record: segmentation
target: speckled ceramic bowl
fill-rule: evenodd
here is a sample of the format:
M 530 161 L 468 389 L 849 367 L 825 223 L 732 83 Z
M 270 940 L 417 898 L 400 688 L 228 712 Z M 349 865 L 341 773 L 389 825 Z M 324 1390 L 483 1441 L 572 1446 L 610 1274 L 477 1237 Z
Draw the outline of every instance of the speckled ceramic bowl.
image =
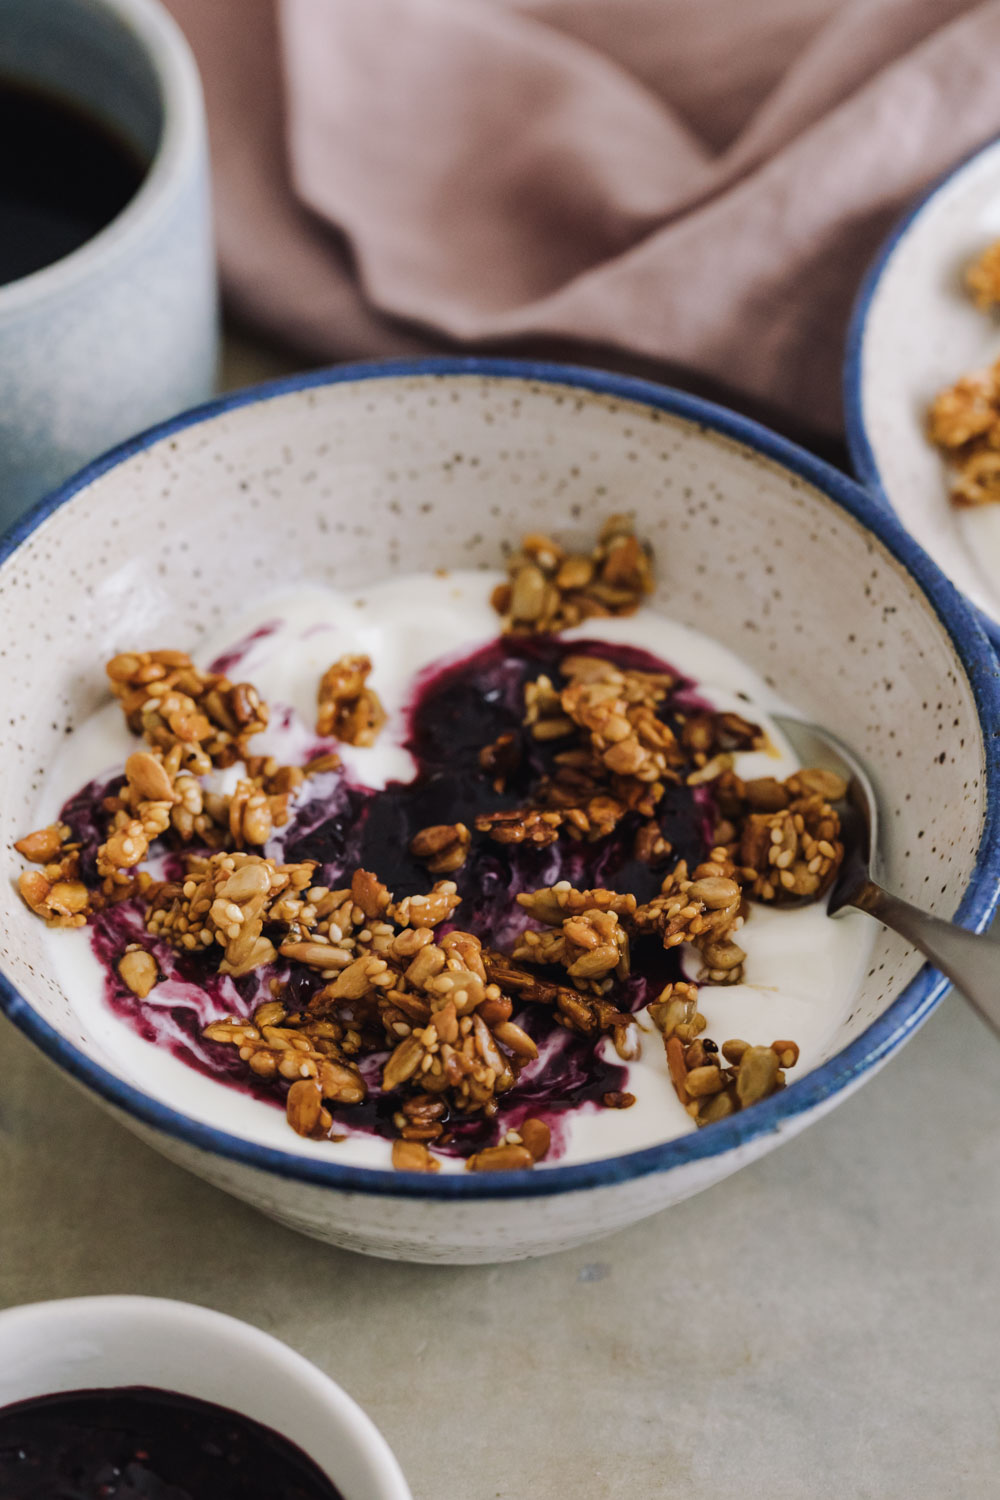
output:
M 992 726 L 1000 722 L 996 661 L 970 609 L 896 522 L 850 480 L 752 423 L 694 399 L 641 382 L 569 369 L 470 360 L 362 367 L 304 376 L 231 397 L 148 433 L 98 462 L 30 514 L 0 553 L 3 612 L 0 832 L 4 847 L 36 823 L 40 784 L 56 748 L 102 698 L 100 663 L 128 640 L 196 646 L 241 601 L 306 580 L 354 584 L 437 565 L 497 565 L 504 543 L 537 526 L 592 531 L 611 508 L 631 507 L 657 550 L 658 607 L 731 645 L 806 714 L 826 723 L 869 760 L 883 799 L 887 880 L 906 897 L 981 929 L 997 901 L 997 771 Z M 107 1059 L 107 1014 L 89 1020 L 72 1011 L 51 970 L 48 932 L 21 904 L 8 877 L 0 888 L 0 991 L 8 1016 L 53 1059 L 159 1151 L 291 1226 L 341 1245 L 385 1256 L 442 1261 L 496 1260 L 542 1253 L 603 1235 L 708 1186 L 787 1139 L 838 1102 L 899 1048 L 943 995 L 947 985 L 900 938 L 881 932 L 869 967 L 819 1065 L 767 1102 L 698 1133 L 617 1158 L 513 1174 L 420 1176 L 349 1167 L 322 1153 L 267 1148 L 195 1116 L 181 1088 L 156 1096 Z
M 1000 647 L 1000 505 L 959 511 L 949 503 L 945 464 L 925 436 L 926 412 L 935 395 L 963 374 L 981 368 L 1000 357 L 1000 320 L 977 309 L 962 283 L 966 266 L 1000 236 L 1000 141 L 995 141 L 970 157 L 940 181 L 893 229 L 875 260 L 858 295 L 848 337 L 844 377 L 845 420 L 853 466 L 860 480 L 888 505 L 942 569 L 982 612 L 991 638 Z

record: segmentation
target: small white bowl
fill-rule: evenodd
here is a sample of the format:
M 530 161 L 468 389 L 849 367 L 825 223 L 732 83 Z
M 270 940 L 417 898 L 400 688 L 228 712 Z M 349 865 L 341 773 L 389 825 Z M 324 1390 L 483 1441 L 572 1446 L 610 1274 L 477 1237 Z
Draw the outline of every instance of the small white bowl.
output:
M 222 1405 L 271 1428 L 303 1450 L 342 1492 L 345 1500 L 412 1500 L 410 1490 L 391 1450 L 368 1416 L 337 1384 L 277 1339 L 229 1316 L 187 1303 L 137 1296 L 97 1296 L 37 1303 L 0 1311 L 0 1407 L 48 1394 L 139 1385 L 170 1391 Z
M 640 381 L 564 367 L 469 359 L 336 368 L 231 396 L 135 439 L 85 470 L 0 540 L 0 591 L 6 620 L 0 660 L 0 844 L 8 845 L 57 811 L 39 804 L 47 766 L 106 695 L 100 665 L 126 642 L 194 646 L 245 602 L 299 584 L 363 585 L 416 570 L 497 566 L 509 541 L 539 527 L 591 535 L 611 510 L 630 508 L 657 552 L 656 608 L 730 646 L 802 712 L 843 736 L 872 768 L 882 801 L 887 884 L 926 908 L 980 929 L 994 911 L 1000 874 L 1000 769 L 991 745 L 1000 710 L 996 659 L 971 610 L 886 509 L 846 476 L 751 422 L 694 398 Z M 230 1090 L 195 1090 L 198 1075 L 178 1064 L 170 1080 L 120 1053 L 101 993 L 69 999 L 51 955 L 52 936 L 16 895 L 13 857 L 0 884 L 0 1007 L 46 1054 L 164 1154 L 296 1229 L 354 1250 L 395 1258 L 445 1262 L 494 1261 L 550 1252 L 607 1234 L 721 1180 L 820 1117 L 881 1065 L 916 1028 L 949 987 L 903 939 L 880 930 L 861 982 L 842 993 L 815 1065 L 779 1094 L 724 1121 L 644 1149 L 526 1172 L 416 1174 L 357 1166 L 284 1128 L 275 1142 L 233 1119 Z
M 982 368 L 1000 356 L 1000 319 L 978 310 L 962 283 L 965 269 L 990 244 L 1000 238 L 1000 141 L 993 141 L 940 180 L 893 229 L 870 268 L 856 300 L 848 336 L 844 375 L 845 420 L 852 463 L 858 478 L 897 513 L 902 522 L 950 578 L 984 614 L 990 638 L 1000 645 L 1000 505 L 957 510 L 949 501 L 946 465 L 926 437 L 926 412 L 935 395 L 965 373 Z

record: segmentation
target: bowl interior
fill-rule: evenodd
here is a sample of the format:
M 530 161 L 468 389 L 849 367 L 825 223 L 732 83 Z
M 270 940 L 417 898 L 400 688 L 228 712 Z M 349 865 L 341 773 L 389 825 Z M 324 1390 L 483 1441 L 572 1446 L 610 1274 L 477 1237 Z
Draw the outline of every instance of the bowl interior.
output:
M 982 738 L 971 684 L 941 621 L 911 574 L 867 528 L 798 473 L 690 416 L 573 383 L 471 371 L 326 379 L 222 409 L 132 452 L 94 478 L 31 532 L 0 569 L 6 639 L 0 655 L 0 698 L 7 707 L 0 732 L 6 774 L 0 783 L 0 834 L 5 845 L 59 812 L 45 794 L 46 769 L 105 696 L 102 663 L 120 649 L 170 644 L 191 649 L 255 601 L 303 582 L 350 586 L 417 569 L 497 566 L 507 546 L 530 528 L 591 535 L 610 511 L 631 508 L 657 551 L 657 607 L 737 651 L 805 715 L 827 725 L 869 762 L 882 801 L 886 880 L 905 897 L 950 917 L 971 879 L 987 808 Z M 212 1088 L 209 1106 L 185 1093 L 186 1067 L 139 1072 L 115 1036 L 126 1029 L 96 999 L 86 1011 L 68 1002 L 52 960 L 53 935 L 24 908 L 9 878 L 0 885 L 0 969 L 39 1016 L 89 1058 L 176 1108 L 237 1135 L 228 1090 Z M 858 1038 L 916 974 L 921 960 L 901 939 L 880 931 L 867 972 L 845 1004 L 820 1062 Z M 283 1129 L 281 1147 L 301 1155 L 323 1150 Z
M 966 267 L 1000 235 L 1000 143 L 994 143 L 969 160 L 932 193 L 903 227 L 874 276 L 869 302 L 859 307 L 847 373 L 848 422 L 855 468 L 866 482 L 878 483 L 905 525 L 952 580 L 1000 628 L 1000 505 L 958 510 L 949 503 L 946 467 L 926 437 L 926 415 L 932 399 L 960 376 L 988 365 L 1000 355 L 1000 321 L 977 309 L 962 283 Z
M 346 1500 L 408 1500 L 409 1492 L 392 1454 L 368 1417 L 342 1390 L 308 1362 L 275 1339 L 233 1318 L 196 1306 L 159 1299 L 129 1296 L 84 1298 L 30 1305 L 0 1315 L 0 1406 L 56 1392 L 134 1385 L 150 1386 L 226 1406 L 277 1431 L 306 1452 L 342 1490 Z

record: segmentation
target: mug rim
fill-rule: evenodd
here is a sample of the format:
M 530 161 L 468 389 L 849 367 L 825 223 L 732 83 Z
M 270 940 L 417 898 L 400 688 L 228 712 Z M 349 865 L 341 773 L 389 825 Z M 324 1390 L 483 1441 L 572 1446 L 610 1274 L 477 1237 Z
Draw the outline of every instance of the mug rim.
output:
M 370 1415 L 335 1379 L 281 1339 L 251 1323 L 211 1307 L 170 1298 L 136 1294 L 99 1294 L 46 1300 L 14 1305 L 0 1311 L 0 1356 L 7 1335 L 18 1328 L 37 1329 L 39 1347 L 47 1350 L 53 1371 L 59 1367 L 66 1336 L 98 1326 L 124 1325 L 133 1328 L 151 1354 L 149 1388 L 160 1389 L 155 1376 L 157 1342 L 167 1334 L 175 1337 L 184 1331 L 230 1348 L 234 1359 L 253 1362 L 264 1380 L 289 1380 L 306 1390 L 328 1422 L 348 1437 L 377 1491 L 378 1500 L 412 1500 L 411 1492 L 395 1453 Z M 221 1396 L 216 1403 L 248 1417 L 230 1397 Z M 20 1396 L 0 1404 L 0 1409 L 33 1397 Z M 315 1464 L 320 1462 L 306 1445 L 297 1444 Z M 335 1485 L 338 1477 L 320 1466 Z M 96 1389 L 115 1389 L 113 1380 Z M 192 1394 L 174 1386 L 178 1394 Z
M 74 289 L 91 274 L 127 252 L 158 218 L 157 210 L 186 178 L 191 164 L 200 155 L 204 138 L 202 89 L 195 59 L 182 30 L 158 0 L 89 0 L 91 4 L 112 17 L 139 42 L 156 76 L 163 116 L 161 136 L 136 192 L 115 217 L 78 247 L 62 257 L 0 287 L 0 323 Z

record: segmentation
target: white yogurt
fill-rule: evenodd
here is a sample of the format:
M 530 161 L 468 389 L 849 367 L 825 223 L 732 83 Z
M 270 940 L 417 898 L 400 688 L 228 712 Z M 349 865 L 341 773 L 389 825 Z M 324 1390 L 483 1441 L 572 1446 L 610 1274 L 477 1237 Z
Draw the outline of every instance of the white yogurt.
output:
M 498 620 L 488 601 L 496 576 L 472 571 L 395 578 L 354 594 L 311 588 L 272 599 L 199 653 L 204 663 L 270 621 L 274 628 L 250 643 L 231 675 L 255 684 L 272 707 L 272 727 L 254 739 L 254 750 L 295 764 L 312 741 L 317 681 L 330 662 L 347 653 L 366 653 L 375 665 L 371 678 L 389 718 L 373 748 L 340 747 L 350 779 L 374 788 L 413 776 L 412 759 L 403 746 L 406 708 L 417 673 L 450 657 L 463 656 L 496 638 Z M 755 906 L 738 939 L 748 954 L 743 984 L 701 989 L 699 1004 L 713 1039 L 739 1037 L 762 1045 L 783 1037 L 798 1041 L 802 1057 L 790 1078 L 798 1078 L 829 1056 L 831 1038 L 849 1011 L 871 949 L 875 923 L 854 911 L 831 921 L 820 904 L 787 912 Z M 289 1129 L 280 1110 L 201 1075 L 158 1045 L 143 1040 L 103 1002 L 104 974 L 84 931 L 52 931 L 49 940 L 54 969 L 71 1003 L 113 1068 L 144 1091 L 209 1125 L 297 1154 L 366 1166 L 388 1166 L 389 1143 L 358 1131 L 340 1143 L 304 1141 Z M 694 680 L 700 694 L 718 709 L 735 709 L 765 726 L 777 752 L 748 752 L 736 756 L 739 775 L 785 777 L 798 765 L 766 712 L 787 706 L 729 649 L 645 606 L 631 617 L 596 621 L 567 634 L 644 648 Z M 695 1128 L 670 1086 L 661 1038 L 642 1011 L 643 1056 L 629 1066 L 626 1087 L 638 1101 L 628 1110 L 585 1109 L 568 1114 L 561 1163 L 580 1162 L 650 1146 Z M 90 778 L 113 775 L 136 745 L 116 704 L 111 703 L 78 729 L 50 772 L 38 811 L 40 823 L 54 820 L 63 802 Z M 176 1005 L 178 997 L 162 984 L 147 1000 L 146 1010 L 155 1016 L 156 1003 Z M 295 711 L 287 728 L 278 727 L 281 704 Z M 163 1008 L 162 1041 L 169 1044 L 172 1022 Z M 462 1170 L 462 1162 L 442 1159 L 442 1170 Z M 694 978 L 699 964 L 695 954 L 688 968 Z

